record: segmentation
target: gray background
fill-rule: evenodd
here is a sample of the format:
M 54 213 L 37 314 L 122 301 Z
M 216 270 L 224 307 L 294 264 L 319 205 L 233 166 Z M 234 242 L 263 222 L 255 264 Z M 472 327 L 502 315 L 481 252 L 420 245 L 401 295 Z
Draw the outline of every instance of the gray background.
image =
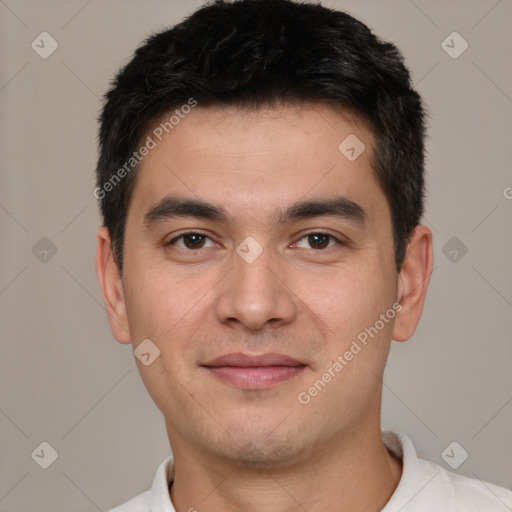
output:
M 105 510 L 148 488 L 158 464 L 170 453 L 163 420 L 140 381 L 130 348 L 112 340 L 94 269 L 95 234 L 100 222 L 92 193 L 96 155 L 96 118 L 109 80 L 147 34 L 179 21 L 201 1 L 0 0 L 1 65 L 0 70 L 1 153 L 0 224 L 0 320 L 2 328 L 0 371 L 0 510 L 4 512 L 32 511 L 73 512 Z M 435 267 L 423 317 L 411 342 L 394 344 L 385 378 L 383 426 L 410 434 L 420 455 L 451 469 L 440 455 L 455 440 L 470 454 L 456 472 L 512 488 L 512 270 L 511 220 L 512 216 L 512 98 L 512 0 L 447 1 L 405 0 L 369 1 L 325 0 L 324 5 L 348 10 L 403 50 L 417 86 L 431 113 L 428 147 L 428 197 L 425 221 L 433 230 L 435 239 Z M 49 32 L 60 47 L 44 60 L 30 46 L 43 30 Z M 58 459 L 47 469 L 42 469 L 30 455 L 45 440 L 58 452 Z M 448 55 L 441 43 L 455 30 L 470 44 L 456 60 Z M 461 50 L 461 40 L 448 41 L 453 51 Z M 43 252 L 50 244 L 43 237 L 50 239 L 58 253 Z M 457 446 L 452 459 L 463 453 Z

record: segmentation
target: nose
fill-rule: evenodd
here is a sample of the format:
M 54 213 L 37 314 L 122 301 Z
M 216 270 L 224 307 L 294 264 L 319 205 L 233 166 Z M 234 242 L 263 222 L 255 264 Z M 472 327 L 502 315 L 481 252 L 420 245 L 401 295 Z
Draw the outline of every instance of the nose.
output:
M 297 314 L 297 299 L 294 295 L 292 290 L 286 283 L 280 262 L 276 260 L 277 256 L 273 257 L 270 250 L 264 250 L 261 255 L 253 261 L 247 261 L 237 254 L 233 254 L 233 267 L 220 284 L 216 305 L 216 312 L 218 320 L 225 324 L 243 324 L 247 329 L 254 330 L 262 329 L 267 324 L 277 327 L 292 322 Z

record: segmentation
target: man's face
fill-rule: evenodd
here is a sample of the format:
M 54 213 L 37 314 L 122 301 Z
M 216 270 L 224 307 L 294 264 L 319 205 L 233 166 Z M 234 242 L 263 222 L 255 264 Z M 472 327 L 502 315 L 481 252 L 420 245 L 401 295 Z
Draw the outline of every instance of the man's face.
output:
M 143 161 L 128 212 L 125 236 L 123 283 L 130 337 L 134 348 L 147 338 L 159 348 L 160 356 L 148 367 L 136 361 L 147 389 L 165 417 L 169 438 L 176 451 L 182 447 L 255 464 L 276 464 L 299 459 L 310 451 L 329 448 L 325 443 L 378 424 L 382 375 L 395 323 L 389 314 L 363 345 L 357 337 L 391 309 L 398 294 L 389 206 L 369 164 L 374 140 L 365 127 L 321 104 L 299 107 L 286 106 L 249 113 L 232 108 L 196 108 L 155 147 Z M 360 156 L 351 162 L 352 150 L 338 146 L 353 134 L 367 147 Z M 182 208 L 186 200 L 210 204 L 211 208 Z M 300 207 L 303 202 L 320 203 L 324 206 Z M 353 358 L 343 357 L 352 348 Z

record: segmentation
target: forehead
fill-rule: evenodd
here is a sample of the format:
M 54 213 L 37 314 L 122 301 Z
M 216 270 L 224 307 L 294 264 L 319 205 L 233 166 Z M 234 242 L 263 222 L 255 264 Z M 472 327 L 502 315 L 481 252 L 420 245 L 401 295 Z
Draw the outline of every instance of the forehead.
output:
M 140 216 L 170 193 L 201 199 L 224 207 L 234 215 L 249 212 L 253 218 L 275 217 L 275 209 L 309 197 L 345 196 L 361 205 L 372 217 L 372 210 L 380 210 L 387 207 L 387 202 L 375 179 L 371 163 L 374 141 L 370 130 L 362 120 L 347 111 L 337 111 L 323 104 L 307 104 L 270 107 L 249 111 L 234 107 L 196 107 L 165 132 L 159 141 L 153 129 L 149 134 L 155 144 L 142 161 L 131 201 L 129 214 Z M 164 115 L 162 123 L 169 117 Z

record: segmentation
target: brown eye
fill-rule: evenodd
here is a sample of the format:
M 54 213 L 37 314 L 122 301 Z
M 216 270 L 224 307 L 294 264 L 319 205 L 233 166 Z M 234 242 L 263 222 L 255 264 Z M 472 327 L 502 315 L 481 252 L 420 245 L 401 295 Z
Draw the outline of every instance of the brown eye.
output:
M 187 248 L 191 249 L 202 248 L 204 244 L 206 238 L 204 235 L 196 234 L 190 234 L 188 235 L 184 235 L 183 238 L 184 244 Z
M 213 244 L 213 242 L 207 235 L 200 233 L 196 233 L 193 232 L 189 233 L 185 233 L 175 238 L 168 243 L 169 246 L 174 245 L 181 249 L 191 250 L 195 250 L 202 249 L 206 247 L 210 247 L 213 245 L 205 245 L 208 243 Z
M 329 248 L 336 244 L 341 245 L 341 241 L 336 238 L 332 235 L 324 233 L 311 233 L 302 237 L 297 244 L 298 247 L 310 249 L 320 250 Z
M 312 235 L 308 235 L 308 242 L 312 248 L 317 249 L 323 249 L 329 246 L 329 239 L 332 238 L 328 235 L 322 234 L 310 234 Z

